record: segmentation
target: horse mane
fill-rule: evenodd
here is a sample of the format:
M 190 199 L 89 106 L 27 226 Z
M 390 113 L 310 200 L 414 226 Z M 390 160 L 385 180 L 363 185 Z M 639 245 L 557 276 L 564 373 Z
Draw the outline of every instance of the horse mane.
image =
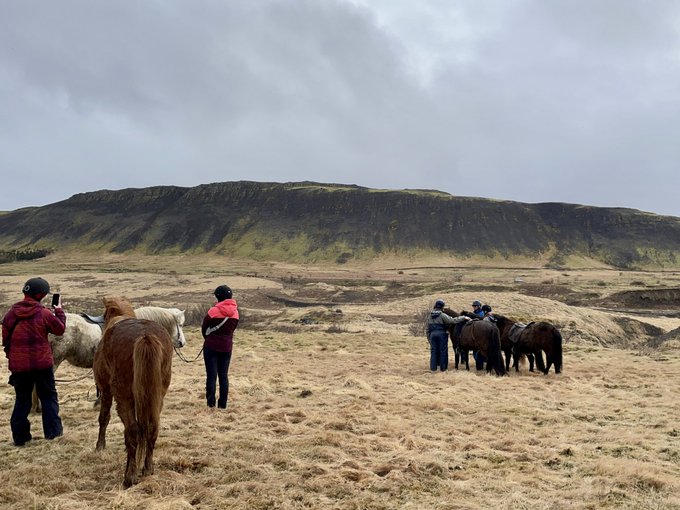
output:
M 127 298 L 123 297 L 108 296 L 103 298 L 103 302 L 105 309 L 104 319 L 106 327 L 108 327 L 115 322 L 124 318 L 135 318 L 136 316 L 134 309 L 131 303 Z

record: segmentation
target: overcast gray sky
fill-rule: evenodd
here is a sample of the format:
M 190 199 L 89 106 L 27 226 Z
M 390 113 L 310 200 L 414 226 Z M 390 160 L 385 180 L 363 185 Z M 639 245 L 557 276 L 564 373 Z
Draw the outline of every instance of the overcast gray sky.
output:
M 308 180 L 393 189 L 415 188 L 436 189 L 459 195 L 533 202 L 557 201 L 602 206 L 621 206 L 680 217 L 680 1 L 673 0 L 151 0 L 144 1 L 46 0 L 0 0 L 0 211 L 53 203 L 78 192 L 169 184 L 185 186 L 236 180 L 288 182 Z

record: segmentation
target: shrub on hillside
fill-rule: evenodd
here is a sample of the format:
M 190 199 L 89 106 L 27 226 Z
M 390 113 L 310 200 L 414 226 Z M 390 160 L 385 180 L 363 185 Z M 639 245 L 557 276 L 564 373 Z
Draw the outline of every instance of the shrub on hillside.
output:
M 421 311 L 414 314 L 413 321 L 408 328 L 409 332 L 412 336 L 418 337 L 427 336 L 427 325 L 428 317 L 430 313 L 430 309 L 426 309 Z

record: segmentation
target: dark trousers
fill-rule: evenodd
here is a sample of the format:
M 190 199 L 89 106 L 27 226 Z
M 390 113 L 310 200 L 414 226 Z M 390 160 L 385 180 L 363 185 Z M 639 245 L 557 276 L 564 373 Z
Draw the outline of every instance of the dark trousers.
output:
M 13 372 L 11 376 L 11 382 L 15 389 L 16 399 L 10 422 L 13 438 L 15 445 L 22 445 L 32 439 L 28 417 L 32 404 L 32 393 L 35 386 L 42 409 L 42 421 L 44 436 L 47 440 L 63 435 L 62 423 L 59 414 L 59 407 L 53 369 L 48 369 L 23 372 Z
M 206 393 L 207 405 L 210 407 L 215 407 L 216 401 L 216 382 L 219 378 L 219 397 L 217 401 L 217 407 L 226 409 L 227 405 L 229 386 L 228 373 L 231 356 L 231 352 L 220 352 L 205 348 L 203 352 L 206 371 Z
M 485 357 L 479 352 L 475 351 L 473 354 L 473 356 L 475 360 L 476 369 L 479 370 L 483 370 L 485 361 L 486 361 Z
M 430 346 L 431 350 L 430 363 L 430 369 L 436 372 L 438 365 L 441 371 L 446 371 L 448 367 L 448 335 L 446 331 L 435 331 L 430 334 Z

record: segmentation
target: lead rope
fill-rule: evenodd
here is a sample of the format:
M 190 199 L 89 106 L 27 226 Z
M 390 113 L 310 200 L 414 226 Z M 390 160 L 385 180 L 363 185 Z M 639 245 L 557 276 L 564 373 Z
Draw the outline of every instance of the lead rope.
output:
M 192 363 L 197 361 L 201 356 L 203 352 L 203 348 L 201 348 L 201 349 L 194 359 L 192 360 L 187 359 L 180 351 L 178 348 L 173 346 L 174 349 L 176 353 L 181 360 L 186 363 Z
M 74 379 L 67 379 L 69 380 L 61 379 L 55 379 L 55 383 L 66 384 L 67 384 L 80 381 L 84 379 L 88 378 L 93 375 L 93 370 L 91 369 L 88 373 L 84 375 Z

